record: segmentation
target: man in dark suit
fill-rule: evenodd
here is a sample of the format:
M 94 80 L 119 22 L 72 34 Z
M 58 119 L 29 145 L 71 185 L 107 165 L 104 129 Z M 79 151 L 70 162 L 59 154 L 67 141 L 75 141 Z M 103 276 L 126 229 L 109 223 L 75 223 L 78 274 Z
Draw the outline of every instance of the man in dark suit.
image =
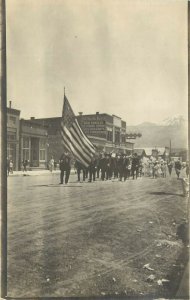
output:
M 118 169 L 119 176 L 119 180 L 122 181 L 123 173 L 123 168 L 124 170 L 123 163 L 123 154 L 119 154 L 118 157 L 117 165 Z
M 108 152 L 105 156 L 106 156 L 106 180 L 111 179 L 111 169 L 112 163 L 111 165 L 112 160 L 111 162 L 111 156 Z
M 89 167 L 89 181 L 87 182 L 92 182 L 92 180 L 95 181 L 96 169 L 97 165 L 97 161 L 95 157 L 92 157 Z
M 101 180 L 104 181 L 105 180 L 106 172 L 106 161 L 105 154 L 102 154 L 102 158 L 100 159 L 99 166 L 101 170 Z
M 80 183 L 80 174 L 82 170 L 83 173 L 83 181 L 85 181 L 86 177 L 86 169 L 84 165 L 80 162 L 76 160 L 75 165 L 76 171 L 77 169 L 78 180 Z
M 126 154 L 124 154 L 123 165 L 123 173 L 124 181 L 129 178 L 130 173 L 128 169 L 130 162 L 129 157 L 126 156 Z
M 132 167 L 131 169 L 133 178 L 133 180 L 135 176 L 137 180 L 139 169 L 139 159 L 136 153 L 135 153 L 132 159 Z
M 70 157 L 68 152 L 66 152 L 62 154 L 60 160 L 60 172 L 61 170 L 60 177 L 60 184 L 63 184 L 64 176 L 65 174 L 65 184 L 67 184 L 69 179 L 71 166 L 71 157 Z

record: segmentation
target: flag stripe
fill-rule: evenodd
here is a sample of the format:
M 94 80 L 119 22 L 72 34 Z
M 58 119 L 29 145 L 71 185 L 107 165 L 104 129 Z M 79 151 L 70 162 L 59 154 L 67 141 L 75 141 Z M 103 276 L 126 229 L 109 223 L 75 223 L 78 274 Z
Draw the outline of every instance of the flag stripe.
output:
M 76 125 L 74 122 L 71 128 L 70 127 L 70 132 L 74 141 L 78 143 L 81 149 L 79 150 L 86 152 L 84 153 L 88 158 L 89 156 L 89 161 L 90 161 L 92 156 L 91 154 L 91 150 L 90 148 L 85 142 L 81 136 L 80 132 L 76 130 Z M 64 126 L 63 121 L 61 125 Z
M 64 138 L 62 134 L 62 131 L 61 134 L 63 139 L 61 141 L 64 147 L 70 152 L 70 148 L 69 147 L 65 142 Z
M 93 145 L 91 146 L 88 142 L 88 141 L 82 133 L 82 131 L 79 125 L 77 120 L 76 119 L 76 123 L 73 124 L 73 125 L 77 132 L 80 137 L 81 135 L 81 138 L 85 144 L 88 148 L 90 152 L 95 153 L 95 150 Z
M 76 139 L 73 138 L 70 131 L 68 131 L 68 130 L 65 126 L 65 130 L 69 139 L 70 143 L 72 143 L 73 146 L 78 153 L 81 157 L 84 160 L 88 163 L 90 163 L 91 159 L 88 155 L 87 157 L 83 152 L 83 150 L 80 146 L 76 140 Z
M 71 134 L 67 128 L 66 127 L 65 125 L 63 128 L 63 129 L 65 133 L 70 146 L 72 145 L 73 146 L 75 150 L 81 158 L 84 161 L 88 164 L 89 164 L 91 159 L 87 157 L 84 156 L 81 148 L 80 145 L 79 146 L 75 139 L 72 138 Z
M 74 121 L 73 126 L 73 128 L 76 134 L 80 139 L 81 142 L 84 146 L 86 150 L 87 150 L 90 155 L 92 151 L 90 147 L 83 137 L 83 135 L 82 137 L 78 128 L 78 126 Z
M 95 153 L 95 149 L 93 145 L 87 137 L 83 132 L 76 118 L 72 109 L 66 96 L 64 94 L 64 101 L 62 114 L 61 129 L 61 135 L 65 145 L 77 160 L 81 162 L 84 166 L 89 166 L 91 159 L 94 155 Z
M 73 138 L 76 139 L 76 140 L 80 146 L 85 155 L 91 159 L 91 157 L 89 151 L 85 146 L 82 141 L 76 133 L 73 127 L 73 125 L 70 129 L 70 132 Z
M 74 148 L 71 142 L 70 143 L 66 136 L 62 130 L 61 133 L 64 143 L 69 150 L 70 151 L 71 151 L 76 158 L 86 167 L 88 167 L 89 163 L 88 163 L 84 160 L 83 159 Z
M 83 132 L 79 124 L 78 125 L 78 121 L 76 118 L 76 121 L 78 128 L 79 129 L 81 134 L 84 138 L 87 143 L 88 143 L 92 150 L 93 151 L 95 152 L 95 149 L 93 145 Z

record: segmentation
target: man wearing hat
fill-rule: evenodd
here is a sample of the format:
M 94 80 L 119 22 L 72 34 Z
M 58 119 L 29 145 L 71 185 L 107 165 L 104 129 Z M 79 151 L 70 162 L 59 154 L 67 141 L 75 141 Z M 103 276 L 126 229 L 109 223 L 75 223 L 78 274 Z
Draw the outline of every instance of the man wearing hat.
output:
M 127 155 L 125 154 L 122 156 L 124 157 L 123 160 L 123 174 L 124 180 L 125 182 L 127 178 L 128 180 L 130 173 L 128 167 L 130 163 L 129 157 L 125 156 Z
M 134 155 L 132 159 L 132 165 L 131 169 L 133 178 L 133 180 L 135 176 L 137 180 L 139 168 L 139 160 L 137 154 L 138 153 L 134 153 Z
M 102 156 L 99 162 L 99 167 L 101 170 L 101 180 L 103 180 L 104 182 L 106 170 L 106 161 L 105 154 L 102 154 Z
M 64 176 L 65 174 L 65 184 L 67 184 L 69 179 L 71 166 L 71 157 L 70 157 L 68 152 L 66 151 L 61 155 L 60 159 L 60 163 L 59 164 L 61 173 L 60 174 L 60 184 L 63 184 Z
M 111 179 L 111 164 L 112 166 L 111 161 L 111 156 L 108 152 L 106 155 L 106 180 Z
M 96 169 L 97 165 L 97 161 L 95 157 L 92 157 L 89 167 L 89 181 L 87 182 L 92 182 L 92 180 L 95 181 Z
M 118 155 L 118 159 L 117 164 L 119 176 L 119 180 L 122 181 L 123 174 L 123 170 L 124 168 L 123 164 L 124 158 L 123 160 L 123 155 L 122 153 L 119 157 Z
M 83 181 L 85 181 L 86 177 L 86 170 L 84 165 L 80 162 L 76 160 L 75 165 L 74 165 L 77 171 L 78 181 L 79 183 L 80 181 L 80 174 L 82 170 L 83 176 Z

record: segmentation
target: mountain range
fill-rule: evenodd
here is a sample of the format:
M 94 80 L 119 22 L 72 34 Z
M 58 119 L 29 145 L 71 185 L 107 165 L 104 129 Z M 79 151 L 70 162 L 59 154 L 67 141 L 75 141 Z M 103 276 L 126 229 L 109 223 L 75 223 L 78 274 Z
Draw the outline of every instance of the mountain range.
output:
M 141 133 L 142 135 L 141 137 L 134 140 L 129 140 L 135 142 L 134 148 L 156 147 L 165 147 L 165 146 L 169 147 L 171 142 L 171 148 L 182 148 L 187 149 L 188 141 L 188 122 L 184 120 L 182 116 L 175 117 L 166 119 L 160 124 L 153 123 L 147 122 L 134 126 L 127 126 L 127 133 Z

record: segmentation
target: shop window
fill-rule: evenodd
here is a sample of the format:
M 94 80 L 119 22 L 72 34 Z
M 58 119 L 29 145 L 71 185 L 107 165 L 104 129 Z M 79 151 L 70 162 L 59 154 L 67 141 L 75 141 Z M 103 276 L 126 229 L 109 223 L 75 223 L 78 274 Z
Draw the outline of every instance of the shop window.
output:
M 40 159 L 39 157 L 40 161 L 45 161 L 45 149 L 40 149 Z
M 23 137 L 23 151 L 22 149 L 23 155 L 23 160 L 28 160 L 29 162 L 30 158 L 30 147 L 29 138 L 27 137 Z
M 107 139 L 108 141 L 112 141 L 113 139 L 113 135 L 112 131 L 107 131 Z
M 15 141 L 16 139 L 16 134 L 13 133 L 11 134 L 8 133 L 7 136 L 7 140 L 11 141 Z
M 120 144 L 120 132 L 117 132 L 116 130 L 115 135 L 115 142 L 116 144 Z
M 12 144 L 8 143 L 7 146 L 7 156 L 12 159 L 15 157 L 15 153 L 16 149 L 14 144 Z
M 29 148 L 29 138 L 27 137 L 23 137 L 23 150 L 25 148 Z
M 40 139 L 39 146 L 40 150 L 39 148 L 39 160 L 41 161 L 45 161 L 46 153 L 46 140 L 42 139 Z
M 23 149 L 23 160 L 28 160 L 29 162 L 29 149 Z
M 40 144 L 39 142 L 40 149 L 45 149 L 46 147 L 46 140 L 40 139 Z
M 121 139 L 123 144 L 124 142 L 125 144 L 126 140 L 125 135 L 122 135 Z
M 12 123 L 15 124 L 16 124 L 16 117 L 12 116 L 9 117 L 9 118 Z

